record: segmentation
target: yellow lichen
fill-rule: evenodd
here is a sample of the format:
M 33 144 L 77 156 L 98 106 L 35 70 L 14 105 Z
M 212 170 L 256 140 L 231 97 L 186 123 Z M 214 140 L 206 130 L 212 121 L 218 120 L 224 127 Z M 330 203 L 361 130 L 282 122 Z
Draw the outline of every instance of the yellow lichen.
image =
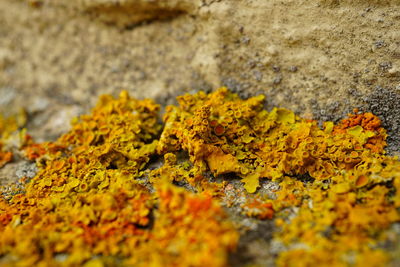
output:
M 168 179 L 163 178 L 156 183 L 157 193 L 152 193 L 136 179 L 146 174 L 142 171 L 152 155 L 154 157 L 161 126 L 157 121 L 158 106 L 149 100 L 138 101 L 130 98 L 126 92 L 122 92 L 119 98 L 115 99 L 110 96 L 103 96 L 90 115 L 84 115 L 74 121 L 72 130 L 59 138 L 56 142 L 37 145 L 28 140 L 25 147 L 28 158 L 36 159 L 41 171 L 26 186 L 24 194 L 17 194 L 8 200 L 0 199 L 0 255 L 9 255 L 9 264 L 53 266 L 59 264 L 70 266 L 80 265 L 84 263 L 93 264 L 96 254 L 106 258 L 100 262 L 107 262 L 106 257 L 113 256 L 115 265 L 118 260 L 125 265 L 146 266 L 175 266 L 179 264 L 186 266 L 226 266 L 227 252 L 233 249 L 237 241 L 237 235 L 232 225 L 224 219 L 224 212 L 210 195 L 198 196 L 173 186 Z M 59 254 L 67 255 L 61 263 L 56 262 Z M 166 160 L 173 164 L 173 155 L 166 155 Z
M 246 192 L 241 192 L 247 199 L 239 206 L 242 214 L 263 220 L 275 218 L 278 230 L 273 237 L 287 248 L 277 256 L 277 266 L 309 266 L 322 265 L 345 266 L 381 266 L 390 260 L 389 254 L 380 249 L 379 242 L 386 240 L 387 229 L 393 224 L 400 221 L 400 163 L 396 157 L 387 156 L 384 152 L 386 133 L 377 117 L 370 113 L 354 113 L 339 123 L 325 122 L 321 130 L 316 121 L 301 118 L 288 109 L 276 108 L 269 112 L 263 109 L 264 95 L 243 100 L 223 87 L 210 94 L 200 93 L 178 97 L 179 106 L 168 106 L 164 118 L 164 127 L 157 122 L 159 106 L 149 100 L 134 100 L 124 91 L 118 99 L 104 95 L 90 115 L 84 115 L 73 121 L 72 130 L 53 142 L 35 144 L 26 134 L 23 148 L 28 158 L 35 161 L 41 170 L 27 185 L 24 193 L 16 192 L 12 198 L 0 198 L 0 253 L 10 264 L 51 266 L 59 264 L 57 256 L 66 255 L 61 264 L 71 266 L 86 264 L 90 266 L 119 264 L 138 266 L 223 266 L 228 265 L 228 253 L 235 249 L 239 235 L 220 205 L 231 207 L 238 192 L 226 177 L 240 177 Z M 278 185 L 273 197 L 257 195 L 257 190 L 267 178 Z M 164 165 L 153 170 L 146 169 L 151 160 L 160 156 L 164 158 Z M 209 178 L 210 174 L 214 177 L 226 179 L 218 183 Z
M 262 177 L 278 181 L 281 187 L 275 200 L 269 200 L 276 211 L 295 206 L 300 208 L 298 216 L 286 224 L 281 222 L 282 232 L 275 236 L 286 244 L 297 243 L 304 244 L 305 248 L 301 250 L 290 250 L 280 255 L 277 264 L 285 266 L 301 263 L 305 266 L 312 265 L 313 260 L 321 258 L 321 263 L 341 265 L 351 264 L 343 258 L 347 253 L 356 253 L 358 260 L 371 252 L 371 247 L 378 234 L 382 235 L 389 225 L 399 220 L 398 207 L 399 197 L 389 193 L 387 187 L 379 184 L 392 182 L 399 189 L 400 164 L 397 159 L 385 156 L 383 149 L 385 145 L 386 132 L 380 125 L 380 120 L 371 113 L 352 114 L 337 125 L 331 122 L 326 122 L 322 131 L 315 121 L 302 119 L 285 109 L 275 108 L 269 113 L 262 109 L 262 97 L 256 97 L 241 101 L 237 96 L 223 88 L 208 95 L 202 93 L 192 96 L 187 95 L 179 99 L 179 107 L 169 107 L 164 119 L 167 126 L 164 130 L 158 146 L 158 152 L 185 150 L 189 153 L 192 162 L 200 173 L 209 170 L 215 175 L 231 172 L 242 178 L 246 190 L 250 193 L 255 192 Z M 309 175 L 315 182 L 304 185 L 288 176 Z M 225 126 L 223 134 L 210 130 L 209 124 Z M 329 236 L 323 236 L 329 229 L 334 233 Z M 170 140 L 174 140 L 174 145 L 169 144 Z M 352 242 L 346 241 L 351 237 Z

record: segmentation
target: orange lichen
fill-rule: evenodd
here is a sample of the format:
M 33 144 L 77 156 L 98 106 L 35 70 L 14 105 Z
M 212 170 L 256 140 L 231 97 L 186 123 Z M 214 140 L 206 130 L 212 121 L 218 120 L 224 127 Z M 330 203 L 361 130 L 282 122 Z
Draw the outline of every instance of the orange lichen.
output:
M 319 180 L 326 179 L 337 171 L 351 168 L 360 162 L 361 158 L 358 150 L 365 148 L 377 153 L 382 152 L 386 136 L 384 128 L 379 128 L 380 122 L 377 117 L 369 113 L 354 115 L 337 126 L 326 124 L 325 129 L 321 130 L 315 121 L 301 119 L 290 111 L 280 108 L 275 108 L 269 113 L 264 110 L 262 105 L 263 97 L 254 97 L 247 100 L 240 99 L 223 88 L 209 95 L 201 93 L 193 96 L 186 95 L 178 99 L 181 107 L 169 106 L 164 118 L 166 125 L 157 148 L 159 153 L 172 152 L 182 149 L 187 151 L 193 163 L 200 173 L 208 168 L 216 175 L 232 172 L 243 178 L 246 190 L 254 193 L 259 185 L 258 180 L 262 178 L 279 179 L 285 174 L 296 175 L 308 173 L 313 177 Z M 220 125 L 221 129 L 215 130 Z
M 373 131 L 379 130 L 381 126 L 381 122 L 379 118 L 371 113 L 368 112 L 359 114 L 359 113 L 358 109 L 354 109 L 354 114 L 350 114 L 349 113 L 348 118 L 342 120 L 339 124 L 335 126 L 334 131 L 335 132 L 337 133 L 342 132 L 346 129 L 351 128 L 355 126 L 361 126 L 364 130 Z
M 369 179 L 367 176 L 363 175 L 362 175 L 358 177 L 355 184 L 356 184 L 357 187 L 362 187 L 366 185 L 368 183 Z
M 214 129 L 214 133 L 218 136 L 219 136 L 223 135 L 225 131 L 225 127 L 219 124 L 215 126 Z
M 168 107 L 164 120 L 166 125 L 158 145 L 158 153 L 183 150 L 189 153 L 191 161 L 199 173 L 209 170 L 215 175 L 231 172 L 242 178 L 246 190 L 250 193 L 256 192 L 261 178 L 269 178 L 278 182 L 281 188 L 276 194 L 276 198 L 261 203 L 271 203 L 275 212 L 294 206 L 300 209 L 299 214 L 288 224 L 280 223 L 284 230 L 276 237 L 287 244 L 300 242 L 309 248 L 302 250 L 294 250 L 283 253 L 279 258 L 278 263 L 285 266 L 300 262 L 307 263 L 307 257 L 321 258 L 317 254 L 337 248 L 337 252 L 324 255 L 326 264 L 347 264 L 341 257 L 347 253 L 356 253 L 362 257 L 371 251 L 370 246 L 376 236 L 393 223 L 399 221 L 399 215 L 393 202 L 400 203 L 397 195 L 391 196 L 386 188 L 378 184 L 392 182 L 398 187 L 400 164 L 397 159 L 384 156 L 386 133 L 377 117 L 370 113 L 352 114 L 336 126 L 331 122 L 324 123 L 324 129 L 320 129 L 315 121 L 302 119 L 290 111 L 280 108 L 275 108 L 270 112 L 263 110 L 262 97 L 254 97 L 247 100 L 241 100 L 224 88 L 208 95 L 201 93 L 192 96 L 186 95 L 178 99 L 179 107 Z M 292 178 L 292 176 L 307 175 L 316 181 L 305 184 Z M 210 128 L 220 124 L 224 127 L 223 135 Z M 322 233 L 332 228 L 337 233 L 325 238 Z M 368 196 L 380 195 L 378 203 Z M 345 241 L 350 235 L 353 240 L 348 246 Z M 253 212 L 248 212 L 248 216 L 254 216 Z
M 332 122 L 324 122 L 322 130 L 316 121 L 301 118 L 285 108 L 274 108 L 269 112 L 263 109 L 264 95 L 243 100 L 223 88 L 210 94 L 200 93 L 178 97 L 179 106 L 168 106 L 164 118 L 164 128 L 157 122 L 159 106 L 149 100 L 134 100 L 124 91 L 118 99 L 103 95 L 91 115 L 84 115 L 74 121 L 72 129 L 54 142 L 35 144 L 26 136 L 23 148 L 28 158 L 35 161 L 40 169 L 36 177 L 26 184 L 25 192 L 17 192 L 10 198 L 0 198 L 0 254 L 11 264 L 48 266 L 59 264 L 58 255 L 65 255 L 62 264 L 72 266 L 86 264 L 119 264 L 139 266 L 225 266 L 228 262 L 228 254 L 237 244 L 238 234 L 227 218 L 218 201 L 232 208 L 239 193 L 227 179 L 223 182 L 211 181 L 232 173 L 241 178 L 244 184 L 240 197 L 246 198 L 238 207 L 244 215 L 262 220 L 275 218 L 279 229 L 273 237 L 287 248 L 277 256 L 277 266 L 298 266 L 331 265 L 336 266 L 361 265 L 379 266 L 390 260 L 389 255 L 379 248 L 379 242 L 386 240 L 386 231 L 392 224 L 400 221 L 400 163 L 396 157 L 385 156 L 386 133 L 377 117 L 370 113 L 359 114 L 357 110 L 346 119 L 336 125 Z M 272 196 L 254 194 L 261 185 L 262 179 L 271 179 L 277 186 Z M 146 169 L 151 159 L 158 156 L 164 157 L 164 165 L 151 171 Z
M 353 132 L 354 137 L 360 137 L 365 139 L 361 144 L 365 147 L 377 153 L 381 153 L 386 145 L 385 140 L 387 136 L 386 132 L 381 126 L 381 122 L 379 118 L 371 113 L 368 112 L 359 114 L 358 109 L 354 109 L 354 114 L 348 114 L 349 118 L 342 120 L 339 124 L 334 127 L 333 132 L 335 134 L 342 134 L 348 131 Z
M 245 214 L 250 217 L 255 217 L 262 220 L 268 219 L 272 219 L 274 215 L 274 211 L 272 203 L 262 201 L 258 199 L 251 199 L 245 203 L 242 207 L 244 214 Z
M 146 252 L 143 256 L 141 265 L 148 266 L 227 266 L 227 260 L 228 252 L 234 250 L 237 242 L 238 236 L 230 222 L 223 219 L 227 217 L 219 205 L 207 194 L 198 196 L 166 183 L 160 182 L 158 185 L 159 207 L 155 214 L 155 222 L 149 242 L 146 246 L 142 246 Z M 132 265 L 136 265 L 141 262 L 133 257 L 127 262 Z
M 48 146 L 52 144 L 51 143 L 47 143 L 39 144 L 35 143 L 33 139 L 29 134 L 23 133 L 22 134 L 22 148 L 24 151 L 25 157 L 30 160 L 35 160 L 45 155 L 48 151 Z
M 50 266 L 58 264 L 57 255 L 67 255 L 61 265 L 73 266 L 90 263 L 97 254 L 105 257 L 110 256 L 126 265 L 145 266 L 175 266 L 179 263 L 188 266 L 226 266 L 227 252 L 234 248 L 237 241 L 237 234 L 229 222 L 223 220 L 225 215 L 219 205 L 208 196 L 198 196 L 177 188 L 164 178 L 156 184 L 157 193 L 152 193 L 136 179 L 144 175 L 143 169 L 155 151 L 157 138 L 162 126 L 157 123 L 158 106 L 149 100 L 138 101 L 130 98 L 126 92 L 122 92 L 118 100 L 108 96 L 103 96 L 90 115 L 84 115 L 75 121 L 71 131 L 62 136 L 54 143 L 35 144 L 27 138 L 24 148 L 29 159 L 36 159 L 41 170 L 27 185 L 23 194 L 15 194 L 10 200 L 0 199 L 0 255 L 9 255 L 5 263 L 31 266 L 35 265 Z M 170 165 L 174 163 L 173 155 L 165 156 Z

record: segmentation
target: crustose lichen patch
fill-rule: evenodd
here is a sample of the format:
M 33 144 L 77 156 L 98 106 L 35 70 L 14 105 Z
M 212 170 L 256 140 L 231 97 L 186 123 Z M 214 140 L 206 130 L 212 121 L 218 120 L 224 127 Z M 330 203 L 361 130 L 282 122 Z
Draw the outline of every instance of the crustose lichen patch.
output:
M 35 177 L 25 183 L 24 190 L 0 198 L 0 263 L 50 266 L 57 264 L 68 266 L 84 265 L 93 266 L 113 265 L 148 266 L 226 266 L 238 245 L 239 236 L 243 229 L 229 217 L 226 210 L 234 206 L 241 216 L 260 221 L 272 220 L 275 225 L 273 235 L 263 235 L 282 247 L 273 260 L 279 266 L 303 265 L 307 266 L 324 265 L 345 266 L 355 264 L 361 266 L 381 266 L 391 261 L 391 255 L 379 245 L 388 240 L 390 226 L 400 221 L 400 163 L 397 157 L 388 156 L 385 152 L 387 133 L 376 114 L 356 110 L 338 123 L 325 121 L 321 128 L 315 120 L 301 118 L 291 111 L 283 108 L 264 109 L 265 96 L 261 95 L 244 100 L 224 87 L 209 94 L 203 92 L 178 96 L 178 104 L 166 107 L 162 124 L 158 120 L 160 106 L 150 100 L 136 100 L 123 91 L 117 99 L 104 94 L 90 114 L 81 116 L 72 122 L 72 129 L 53 142 L 36 143 L 22 129 L 21 134 L 21 148 L 26 158 L 37 164 L 38 171 Z M 2 136 L 1 144 L 7 144 L 9 131 L 17 131 L 18 125 L 9 130 L 0 124 Z M 12 160 L 5 145 L 0 147 L 3 166 Z M 149 169 L 149 163 L 156 158 L 163 159 L 164 165 Z M 232 177 L 240 177 L 240 184 L 234 182 Z

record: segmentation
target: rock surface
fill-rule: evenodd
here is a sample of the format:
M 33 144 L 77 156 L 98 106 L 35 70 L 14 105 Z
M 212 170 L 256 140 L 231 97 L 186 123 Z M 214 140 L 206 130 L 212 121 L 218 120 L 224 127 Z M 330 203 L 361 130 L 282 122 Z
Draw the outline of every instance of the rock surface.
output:
M 89 110 L 97 100 L 100 94 L 109 93 L 117 95 L 121 89 L 126 89 L 136 98 L 154 98 L 162 105 L 175 103 L 175 96 L 200 90 L 209 91 L 224 85 L 244 97 L 262 93 L 267 96 L 266 109 L 278 106 L 291 109 L 303 116 L 320 120 L 339 120 L 354 108 L 373 112 L 381 117 L 389 135 L 389 151 L 397 154 L 400 150 L 400 43 L 399 39 L 400 19 L 400 1 L 357 0 L 277 1 L 252 0 L 47 0 L 0 0 L 0 113 L 14 114 L 22 107 L 29 113 L 28 131 L 38 141 L 53 140 L 69 129 L 69 123 L 72 118 Z M 238 265 L 270 261 L 273 250 L 269 240 L 271 224 L 249 222 L 253 229 L 242 236 L 238 255 L 232 255 L 232 263 Z M 0 179 L 17 178 L 25 163 L 14 163 L 0 170 Z M 238 218 L 243 225 L 248 222 Z

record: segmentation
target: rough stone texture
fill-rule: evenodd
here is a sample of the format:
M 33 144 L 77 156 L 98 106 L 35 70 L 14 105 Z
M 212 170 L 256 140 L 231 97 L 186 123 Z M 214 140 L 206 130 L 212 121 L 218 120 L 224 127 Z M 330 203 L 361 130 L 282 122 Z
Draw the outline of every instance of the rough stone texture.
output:
M 21 0 L 0 0 L 0 113 L 11 114 L 24 107 L 29 113 L 28 131 L 39 141 L 51 140 L 68 130 L 70 119 L 89 110 L 103 93 L 117 94 L 122 89 L 128 89 L 134 97 L 153 98 L 163 105 L 174 103 L 175 95 L 202 90 L 209 91 L 225 85 L 245 98 L 261 92 L 267 95 L 266 109 L 278 106 L 289 108 L 306 117 L 321 120 L 338 120 L 357 107 L 364 111 L 371 111 L 380 116 L 389 133 L 389 148 L 391 152 L 400 152 L 400 0 L 332 0 L 300 1 L 288 0 L 276 1 L 254 0 Z M 272 264 L 273 254 L 280 244 L 271 244 L 272 224 L 237 218 L 238 223 L 247 227 L 241 238 L 238 251 L 231 258 L 232 265 L 259 264 Z M 32 171 L 29 166 L 21 167 L 23 163 L 12 163 L 0 170 L 0 184 L 17 178 L 22 171 Z M 234 220 L 238 212 L 233 208 L 230 212 Z
M 364 109 L 372 112 L 378 116 L 382 119 L 383 126 L 388 130 L 388 137 L 387 139 L 388 145 L 387 149 L 391 152 L 400 152 L 400 85 L 393 91 L 377 86 L 372 93 L 365 96 L 360 94 L 360 96 L 363 100 L 365 102 Z

